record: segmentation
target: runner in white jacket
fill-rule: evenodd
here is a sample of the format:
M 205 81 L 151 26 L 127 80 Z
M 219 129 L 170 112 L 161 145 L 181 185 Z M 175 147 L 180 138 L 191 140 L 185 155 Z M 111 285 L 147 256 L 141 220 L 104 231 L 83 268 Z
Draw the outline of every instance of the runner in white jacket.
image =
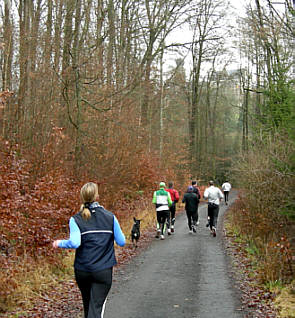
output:
M 225 200 L 225 204 L 228 205 L 228 201 L 229 193 L 231 189 L 231 185 L 227 180 L 226 182 L 222 184 L 222 189 L 224 194 Z
M 214 182 L 213 181 L 209 181 L 209 187 L 205 189 L 204 194 L 204 199 L 208 199 L 208 214 L 209 224 L 211 232 L 214 237 L 216 236 L 216 228 L 219 210 L 220 201 L 223 197 L 224 198 L 223 194 L 219 188 L 214 186 Z

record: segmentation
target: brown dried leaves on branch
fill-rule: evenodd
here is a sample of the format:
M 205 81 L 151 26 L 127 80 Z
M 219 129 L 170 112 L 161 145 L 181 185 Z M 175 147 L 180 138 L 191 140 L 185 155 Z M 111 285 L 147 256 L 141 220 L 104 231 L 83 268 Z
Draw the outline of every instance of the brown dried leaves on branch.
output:
M 56 253 L 51 247 L 52 240 L 58 237 L 64 237 L 68 232 L 68 220 L 75 206 L 72 202 L 77 202 L 77 197 L 78 189 L 77 185 L 70 180 L 62 176 L 58 169 L 51 174 L 41 178 L 32 186 L 29 181 L 29 176 L 30 164 L 24 159 L 19 159 L 17 146 L 12 147 L 9 143 L 1 140 L 1 146 L 0 159 L 1 163 L 0 170 L 0 211 L 1 215 L 0 222 L 1 233 L 0 242 L 0 260 L 1 266 L 0 285 L 7 288 L 0 290 L 0 311 L 7 309 L 11 303 L 16 302 L 17 293 L 22 293 L 21 289 L 19 285 L 19 278 L 24 280 L 28 271 L 38 272 L 38 264 L 48 264 L 57 267 L 62 266 L 61 257 L 56 257 Z
M 11 145 L 8 141 L 0 140 L 0 211 L 1 215 L 0 222 L 1 235 L 0 240 L 0 261 L 2 269 L 0 277 L 0 285 L 7 288 L 0 290 L 0 312 L 6 311 L 13 306 L 27 310 L 35 302 L 33 298 L 43 300 L 47 305 L 39 308 L 48 308 L 48 313 L 55 306 L 63 306 L 63 292 L 67 296 L 71 293 L 66 291 L 59 293 L 60 301 L 56 299 L 54 295 L 46 296 L 51 286 L 55 285 L 53 271 L 66 271 L 63 259 L 67 252 L 53 250 L 51 244 L 54 239 L 67 238 L 69 217 L 79 210 L 79 193 L 81 185 L 88 180 L 87 177 L 81 178 L 77 181 L 70 177 L 69 169 L 61 169 L 62 165 L 56 162 L 55 168 L 44 163 L 45 168 L 35 171 L 34 166 L 35 162 L 33 153 L 24 160 L 25 156 L 20 156 L 20 150 L 17 145 Z M 137 195 L 144 199 L 144 192 L 131 190 L 122 181 L 115 190 L 115 185 L 111 183 L 106 184 L 103 180 L 99 184 L 102 205 L 113 209 L 120 221 L 127 218 L 131 219 L 139 208 L 144 212 L 146 207 L 135 205 Z M 145 172 L 139 180 L 146 180 L 148 185 L 155 180 L 151 166 L 145 160 L 141 160 Z M 121 263 L 130 258 L 135 251 L 127 251 L 118 256 Z M 34 316 L 35 307 L 29 317 L 56 317 L 56 315 L 38 313 Z M 129 182 L 134 185 L 139 176 L 135 174 L 128 177 Z M 48 278 L 43 270 L 43 265 L 47 265 L 48 276 L 53 276 Z M 34 283 L 43 285 L 29 289 L 27 285 L 31 285 Z M 45 285 L 37 281 L 49 279 Z M 32 283 L 30 275 L 35 276 L 35 281 Z M 73 293 L 79 297 L 75 286 Z M 48 154 L 48 160 L 52 161 L 52 155 Z M 141 242 L 144 244 L 144 235 Z M 31 301 L 31 304 L 24 304 Z

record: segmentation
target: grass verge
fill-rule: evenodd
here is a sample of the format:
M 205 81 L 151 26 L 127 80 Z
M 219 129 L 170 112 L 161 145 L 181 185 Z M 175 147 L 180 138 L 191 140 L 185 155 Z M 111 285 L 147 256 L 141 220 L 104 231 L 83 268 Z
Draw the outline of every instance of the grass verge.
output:
M 277 298 L 275 300 L 275 305 L 279 312 L 281 318 L 294 318 L 295 316 L 295 280 L 292 281 L 292 282 L 279 290 L 279 294 Z
M 49 263 L 44 258 L 37 260 L 28 259 L 25 255 L 21 258 L 19 257 L 13 260 L 8 270 L 1 270 L 0 279 L 5 287 L 1 296 L 0 309 L 0 313 L 8 313 L 17 309 L 19 309 L 23 312 L 33 307 L 37 299 L 41 299 L 48 300 L 46 295 L 50 290 L 55 288 L 62 281 L 67 279 L 72 273 L 71 267 L 66 263 L 70 263 L 73 257 L 71 252 L 64 252 L 61 254 L 57 255 L 56 264 Z M 15 313 L 10 316 L 4 316 L 7 317 L 18 317 Z
M 266 253 L 267 249 L 262 249 L 256 245 L 254 240 L 252 240 L 250 235 L 246 235 L 240 231 L 239 225 L 236 225 L 237 217 L 240 212 L 235 205 L 227 214 L 224 223 L 226 239 L 228 245 L 227 247 L 232 260 L 233 266 L 240 277 L 243 293 L 243 297 L 242 301 L 244 308 L 254 311 L 257 310 L 255 317 L 260 317 L 295 318 L 295 281 L 290 282 L 290 279 L 285 281 L 277 280 L 265 280 L 265 273 L 273 271 L 280 267 L 277 263 L 278 259 L 272 257 Z M 260 307 L 256 308 L 257 303 Z M 271 278 L 271 275 L 266 276 Z

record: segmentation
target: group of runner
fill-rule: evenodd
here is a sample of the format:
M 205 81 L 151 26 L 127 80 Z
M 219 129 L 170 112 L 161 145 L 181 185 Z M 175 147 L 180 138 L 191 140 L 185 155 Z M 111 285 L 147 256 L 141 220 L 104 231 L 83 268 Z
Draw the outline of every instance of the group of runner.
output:
M 173 188 L 173 182 L 169 182 L 167 189 L 165 182 L 160 182 L 158 190 L 154 192 L 152 202 L 155 204 L 157 216 L 157 229 L 156 238 L 165 239 L 165 232 L 170 235 L 174 232 L 176 205 L 179 200 L 179 192 Z M 208 200 L 208 222 L 206 226 L 210 229 L 212 235 L 216 238 L 216 228 L 220 202 L 223 199 L 225 199 L 225 204 L 228 205 L 228 195 L 232 185 L 227 181 L 222 184 L 222 192 L 218 187 L 214 186 L 214 182 L 211 180 L 208 187 L 204 191 L 203 199 Z M 197 185 L 197 181 L 193 181 L 187 189 L 186 193 L 184 193 L 182 201 L 185 205 L 185 209 L 188 221 L 189 233 L 196 233 L 199 222 L 198 207 L 201 197 L 200 190 Z
M 78 286 L 81 292 L 85 317 L 90 318 L 99 317 L 103 317 L 104 310 L 106 299 L 112 284 L 113 266 L 117 263 L 115 255 L 114 245 L 114 241 L 120 246 L 125 246 L 125 236 L 115 215 L 106 209 L 98 203 L 99 197 L 97 184 L 90 182 L 84 185 L 81 189 L 80 194 L 82 204 L 79 212 L 70 218 L 69 223 L 70 235 L 68 239 L 64 240 L 54 240 L 52 243 L 53 248 L 59 248 L 76 249 L 74 265 L 75 277 Z M 164 239 L 164 234 L 167 228 L 168 235 L 174 232 L 176 204 L 179 200 L 179 192 L 173 188 L 173 183 L 169 181 L 168 189 L 163 181 L 159 186 L 159 190 L 154 192 L 153 201 L 156 205 L 157 217 L 157 237 Z M 190 232 L 196 232 L 196 227 L 198 224 L 198 206 L 201 195 L 197 185 L 197 181 L 193 181 L 184 195 L 182 201 L 185 205 L 189 228 Z M 223 193 L 210 181 L 210 186 L 205 190 L 203 198 L 208 199 L 208 211 L 209 225 L 213 235 L 216 236 L 216 225 L 218 214 L 220 199 L 223 198 Z M 228 193 L 231 188 L 229 183 L 222 186 L 225 195 L 226 205 L 228 198 Z

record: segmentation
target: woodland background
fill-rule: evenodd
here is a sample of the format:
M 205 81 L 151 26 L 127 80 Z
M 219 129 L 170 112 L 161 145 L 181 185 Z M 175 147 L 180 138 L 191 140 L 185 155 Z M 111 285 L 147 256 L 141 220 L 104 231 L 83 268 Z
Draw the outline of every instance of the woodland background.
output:
M 33 305 L 35 298 L 54 285 L 55 280 L 69 272 L 72 253 L 54 253 L 50 246 L 53 239 L 68 236 L 68 218 L 79 209 L 79 189 L 85 182 L 93 181 L 99 184 L 100 203 L 116 214 L 127 234 L 134 215 L 147 218 L 146 227 L 152 226 L 154 213 L 150 198 L 161 180 L 174 181 L 175 187 L 183 192 L 193 178 L 204 186 L 210 178 L 220 184 L 227 179 L 241 191 L 235 212 L 229 215 L 230 230 L 237 239 L 245 241 L 253 258 L 252 268 L 259 273 L 259 282 L 270 287 L 294 286 L 294 223 L 295 215 L 294 180 L 295 158 L 294 152 L 295 58 L 295 20 L 294 1 L 286 0 L 277 6 L 270 1 L 251 1 L 245 9 L 245 15 L 233 21 L 230 5 L 227 1 L 192 0 L 52 0 L 12 1 L 6 0 L 0 4 L 0 190 L 0 238 L 1 286 L 7 287 L 0 291 L 0 310 L 5 313 L 16 308 L 26 309 Z M 184 33 L 183 39 L 175 36 L 176 32 Z

